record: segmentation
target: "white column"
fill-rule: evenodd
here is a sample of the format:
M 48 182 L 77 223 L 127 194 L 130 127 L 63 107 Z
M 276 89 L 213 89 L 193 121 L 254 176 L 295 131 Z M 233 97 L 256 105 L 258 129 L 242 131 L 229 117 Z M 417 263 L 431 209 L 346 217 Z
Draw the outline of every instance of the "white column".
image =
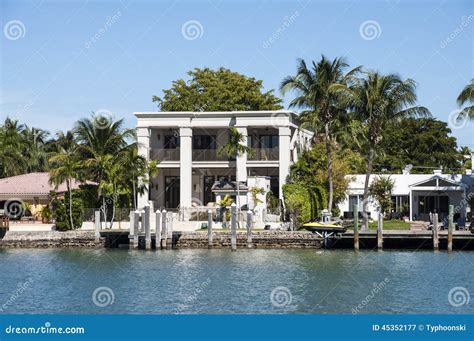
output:
M 413 219 L 413 193 L 411 189 L 409 192 L 409 212 L 410 210 L 409 216 L 410 214 L 409 218 L 409 221 L 412 221 Z
M 145 127 L 140 127 L 136 129 L 137 134 L 138 150 L 138 154 L 144 157 L 148 162 L 150 157 L 149 153 L 150 149 L 150 129 Z M 137 209 L 141 209 L 148 204 L 148 196 L 149 198 L 148 189 L 148 185 L 146 185 L 146 191 L 142 194 L 138 194 Z M 141 184 L 143 180 L 139 178 L 137 183 Z
M 188 211 L 185 209 L 191 207 L 192 197 L 192 129 L 188 127 L 179 127 L 180 139 L 180 208 L 184 214 L 182 219 L 187 220 L 188 218 L 186 212 Z
M 279 198 L 283 200 L 283 195 L 282 186 L 286 183 L 286 179 L 289 173 L 290 161 L 290 141 L 291 131 L 289 127 L 279 127 Z
M 247 181 L 247 153 L 245 153 L 236 157 L 236 165 L 237 173 L 236 180 L 242 183 L 246 183 Z M 236 128 L 241 135 L 242 133 L 243 139 L 241 144 L 247 146 L 247 128 L 242 127 Z

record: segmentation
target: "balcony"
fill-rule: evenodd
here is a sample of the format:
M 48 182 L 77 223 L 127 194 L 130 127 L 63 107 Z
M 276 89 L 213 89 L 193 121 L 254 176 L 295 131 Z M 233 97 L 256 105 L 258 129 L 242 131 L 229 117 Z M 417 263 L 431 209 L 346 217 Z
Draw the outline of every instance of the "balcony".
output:
M 172 149 L 152 149 L 150 153 L 150 158 L 151 160 L 168 161 L 179 161 L 180 159 L 180 150 L 179 148 L 176 148 Z
M 217 149 L 194 149 L 192 152 L 192 160 L 195 161 L 228 161 L 228 157 L 224 155 L 222 156 L 217 153 Z
M 248 156 L 248 160 L 253 161 L 275 161 L 279 160 L 279 148 L 252 148 L 253 152 L 252 154 Z

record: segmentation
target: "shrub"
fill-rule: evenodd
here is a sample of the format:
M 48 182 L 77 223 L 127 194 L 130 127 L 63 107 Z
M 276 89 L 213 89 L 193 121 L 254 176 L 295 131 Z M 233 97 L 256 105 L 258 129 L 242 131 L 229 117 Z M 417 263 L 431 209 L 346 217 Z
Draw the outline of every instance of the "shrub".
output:
M 283 187 L 284 198 L 285 206 L 287 210 L 295 224 L 295 227 L 299 227 L 302 223 L 311 220 L 311 209 L 310 196 L 308 191 L 302 184 L 298 183 L 291 183 L 289 184 L 285 184 Z
M 82 224 L 83 220 L 83 216 L 82 201 L 73 194 L 72 199 L 72 206 L 73 226 L 71 226 L 69 212 L 69 194 L 66 193 L 64 197 L 60 197 L 55 195 L 51 203 L 52 216 L 55 220 L 56 229 L 62 231 L 70 230 L 80 228 Z

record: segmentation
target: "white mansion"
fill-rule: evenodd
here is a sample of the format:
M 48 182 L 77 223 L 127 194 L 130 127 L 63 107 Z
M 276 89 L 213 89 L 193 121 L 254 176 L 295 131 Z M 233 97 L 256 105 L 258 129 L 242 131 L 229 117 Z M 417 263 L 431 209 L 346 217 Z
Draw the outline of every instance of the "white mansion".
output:
M 192 112 L 137 112 L 137 134 L 140 154 L 150 160 L 159 160 L 157 176 L 150 181 L 148 191 L 139 197 L 138 204 L 139 208 L 149 203 L 154 209 L 163 208 L 171 210 L 210 206 L 220 199 L 219 193 L 225 194 L 225 186 L 219 189 L 214 188 L 219 181 L 229 184 L 236 180 L 241 184 L 239 195 L 240 206 L 251 204 L 251 188 L 257 186 L 266 192 L 271 191 L 277 197 L 282 198 L 282 186 L 285 182 L 291 164 L 296 161 L 301 151 L 309 147 L 312 133 L 299 127 L 298 115 L 291 111 L 280 110 L 274 111 Z M 254 151 L 248 155 L 244 154 L 233 160 L 218 153 L 219 148 L 229 140 L 229 127 L 234 127 L 245 137 L 243 142 Z

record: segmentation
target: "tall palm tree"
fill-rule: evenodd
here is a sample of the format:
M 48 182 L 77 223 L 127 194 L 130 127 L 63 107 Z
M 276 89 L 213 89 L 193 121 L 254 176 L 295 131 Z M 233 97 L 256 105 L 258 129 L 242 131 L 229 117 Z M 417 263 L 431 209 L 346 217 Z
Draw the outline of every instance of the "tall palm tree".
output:
M 34 127 L 30 128 L 25 125 L 25 128 L 22 132 L 22 136 L 24 140 L 25 144 L 25 148 L 24 153 L 28 158 L 28 162 L 27 171 L 29 172 L 44 171 L 47 167 L 48 154 L 45 147 L 49 136 L 49 132 L 45 130 L 39 129 Z
M 245 154 L 246 152 L 249 156 L 254 151 L 249 147 L 244 144 L 244 137 L 235 127 L 229 128 L 229 140 L 217 150 L 219 155 L 224 155 L 230 158 L 236 158 Z M 237 209 L 240 213 L 240 184 L 238 180 L 238 168 L 236 164 L 236 177 L 237 199 Z
M 368 229 L 368 199 L 369 181 L 373 166 L 373 162 L 377 146 L 383 137 L 384 129 L 390 124 L 408 117 L 427 117 L 431 115 L 427 108 L 420 106 L 415 106 L 417 100 L 416 91 L 416 84 L 412 79 L 403 80 L 397 75 L 393 74 L 385 75 L 375 72 L 365 72 L 366 76 L 348 87 L 342 86 L 337 87 L 342 96 L 347 99 L 351 109 L 357 118 L 367 126 L 366 137 L 367 159 L 367 169 L 364 187 L 363 202 L 363 229 Z
M 25 149 L 25 141 L 22 134 L 26 126 L 19 124 L 17 120 L 13 120 L 7 117 L 0 129 L 0 177 L 5 177 L 22 174 L 27 171 L 27 159 L 23 156 L 23 152 Z
M 78 145 L 78 152 L 86 167 L 87 177 L 89 180 L 94 181 L 100 185 L 101 182 L 104 178 L 107 161 L 109 156 L 115 157 L 127 147 L 127 140 L 133 138 L 133 129 L 123 129 L 123 119 L 115 121 L 111 121 L 104 125 L 108 118 L 98 115 L 91 118 L 84 118 L 75 123 L 74 131 L 74 135 Z
M 333 145 L 335 141 L 334 129 L 337 121 L 341 119 L 346 113 L 346 108 L 342 105 L 339 94 L 334 90 L 334 85 L 345 84 L 353 79 L 362 67 L 357 67 L 344 74 L 344 72 L 349 66 L 344 58 L 335 58 L 332 62 L 323 55 L 321 59 L 317 63 L 313 61 L 309 69 L 305 61 L 301 59 L 298 61 L 297 72 L 295 76 L 289 76 L 282 81 L 280 88 L 284 95 L 289 91 L 295 91 L 296 97 L 290 102 L 290 107 L 300 108 L 304 110 L 300 116 L 301 123 L 315 132 L 315 137 L 319 132 L 323 131 L 327 157 L 327 165 L 328 197 L 327 208 L 331 213 L 333 206 L 333 168 L 332 163 Z
M 72 210 L 72 182 L 77 178 L 78 170 L 80 169 L 80 165 L 77 158 L 76 147 L 72 147 L 68 149 L 62 148 L 58 152 L 48 160 L 51 164 L 50 175 L 50 183 L 54 184 L 56 188 L 63 183 L 66 183 L 67 190 L 69 197 L 69 216 L 71 229 L 74 229 L 74 224 Z
M 469 117 L 474 120 L 474 79 L 472 79 L 470 83 L 463 88 L 457 99 L 458 106 L 462 106 L 468 103 L 469 103 L 469 105 L 463 108 L 459 114 L 458 117 L 460 119 L 464 117 Z
M 157 167 L 158 161 L 154 160 L 149 162 L 142 156 L 138 152 L 137 143 L 135 142 L 127 147 L 120 158 L 119 162 L 123 170 L 127 175 L 127 180 L 131 183 L 132 191 L 132 204 L 135 211 L 137 207 L 137 193 L 142 189 L 138 187 L 138 178 L 142 179 L 141 183 L 144 185 L 143 182 L 157 175 L 158 171 Z

